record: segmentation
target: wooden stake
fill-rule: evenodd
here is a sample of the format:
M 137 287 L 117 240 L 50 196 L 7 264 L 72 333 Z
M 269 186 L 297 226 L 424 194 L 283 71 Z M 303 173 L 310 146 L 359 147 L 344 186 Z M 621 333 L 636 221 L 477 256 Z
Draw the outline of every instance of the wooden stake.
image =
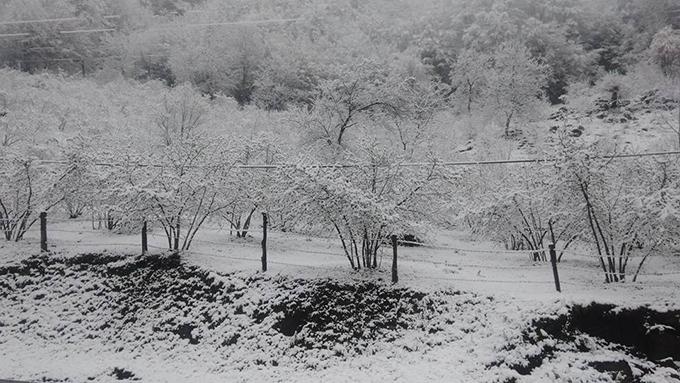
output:
M 142 255 L 146 255 L 148 253 L 148 249 L 147 228 L 147 222 L 145 218 L 143 222 L 141 237 L 142 241 Z
M 557 259 L 555 249 L 555 245 L 553 244 L 549 244 L 550 260 L 552 267 L 554 279 L 555 283 L 556 291 L 561 292 L 561 288 L 559 278 L 557 266 Z
M 392 234 L 391 239 L 393 251 L 392 268 L 392 283 L 397 283 L 398 281 L 398 276 L 397 255 L 397 249 L 398 245 L 397 240 L 397 236 Z
M 268 218 L 267 213 L 263 212 L 262 214 L 263 226 L 262 224 L 263 229 L 262 250 L 262 255 L 261 259 L 262 265 L 262 271 L 265 272 L 267 271 L 267 234 Z
M 41 248 L 41 252 L 46 252 L 48 251 L 47 244 L 47 220 L 46 222 L 47 213 L 45 212 L 41 212 L 40 215 L 40 226 L 41 240 L 40 244 Z

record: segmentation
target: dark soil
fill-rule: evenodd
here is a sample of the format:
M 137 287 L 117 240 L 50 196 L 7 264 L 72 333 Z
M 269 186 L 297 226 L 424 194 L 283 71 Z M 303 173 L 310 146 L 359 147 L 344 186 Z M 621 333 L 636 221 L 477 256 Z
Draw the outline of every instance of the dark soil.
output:
M 525 365 L 515 365 L 509 366 L 522 375 L 527 375 L 552 357 L 556 351 L 554 347 L 540 341 L 547 336 L 570 345 L 578 352 L 588 353 L 590 349 L 578 339 L 583 335 L 588 335 L 610 344 L 613 349 L 620 349 L 632 355 L 655 362 L 659 367 L 669 367 L 680 371 L 680 311 L 659 312 L 644 307 L 633 309 L 621 309 L 611 305 L 593 303 L 587 306 L 574 305 L 568 314 L 552 318 L 542 318 L 534 321 L 529 329 L 525 333 L 525 341 L 542 345 L 540 352 L 527 356 Z M 637 382 L 630 364 L 625 360 L 593 361 L 590 366 L 601 372 L 610 374 L 621 382 Z M 641 370 L 645 368 L 640 366 L 634 366 Z M 679 373 L 676 379 L 680 379 Z
M 431 311 L 431 301 L 427 299 L 425 294 L 406 289 L 392 288 L 370 282 L 358 284 L 340 283 L 330 280 L 307 282 L 309 286 L 298 294 L 282 294 L 281 299 L 268 306 L 262 306 L 257 315 L 268 315 L 272 312 L 281 314 L 273 328 L 287 336 L 293 336 L 304 330 L 308 335 L 299 339 L 297 343 L 307 348 L 330 348 L 338 344 L 353 344 L 357 352 L 361 353 L 361 346 L 371 340 L 387 337 L 402 329 L 409 329 L 413 316 Z M 302 281 L 294 281 L 290 283 L 282 283 L 280 288 L 285 291 L 293 288 Z
M 8 335 L 41 331 L 52 324 L 39 316 L 53 307 L 71 308 L 57 313 L 60 336 L 77 343 L 81 338 L 96 339 L 119 352 L 145 352 L 168 346 L 176 352 L 201 347 L 226 359 L 244 352 L 262 352 L 262 335 L 280 339 L 266 350 L 266 357 L 246 362 L 266 366 L 276 366 L 283 360 L 306 361 L 306 353 L 320 356 L 321 350 L 332 350 L 336 358 L 364 354 L 372 343 L 396 341 L 408 328 L 421 331 L 426 344 L 435 347 L 441 339 L 457 339 L 461 336 L 455 329 L 467 334 L 485 326 L 486 315 L 493 315 L 492 299 L 454 291 L 429 294 L 376 282 L 290 279 L 262 273 L 221 275 L 183 264 L 178 255 L 158 255 L 139 257 L 87 254 L 73 258 L 62 258 L 52 254 L 33 257 L 17 265 L 0 268 L 0 295 L 3 304 L 31 319 L 19 321 L 16 317 L 1 327 Z M 509 367 L 521 375 L 528 375 L 558 352 L 554 340 L 579 352 L 591 352 L 579 339 L 585 335 L 598 338 L 609 348 L 617 348 L 672 369 L 680 358 L 680 312 L 661 313 L 644 308 L 619 310 L 612 306 L 594 304 L 586 307 L 576 306 L 566 315 L 535 320 L 517 343 L 506 346 L 508 351 L 526 345 L 540 345 L 537 353 L 534 346 L 522 365 L 512 365 L 502 360 L 492 365 Z M 631 371 L 645 368 L 618 360 L 591 362 L 591 368 L 634 382 Z M 119 379 L 138 379 L 131 371 L 109 365 L 106 373 Z M 449 335 L 446 330 L 453 322 L 460 322 Z M 280 341 L 281 337 L 290 338 L 290 342 Z
M 115 367 L 110 375 L 114 377 L 118 380 L 139 380 L 139 378 L 136 378 L 134 373 L 130 371 L 123 369 L 124 368 Z
M 658 312 L 647 308 L 625 309 L 619 309 L 613 305 L 593 304 L 586 306 L 574 306 L 568 314 L 552 319 L 541 319 L 534 323 L 536 327 L 559 339 L 568 340 L 573 339 L 573 334 L 584 333 L 602 339 L 608 342 L 626 346 L 632 353 L 653 361 L 671 358 L 680 363 L 680 311 Z
M 337 344 L 346 345 L 348 352 L 361 354 L 368 342 L 383 339 L 395 339 L 400 331 L 409 327 L 415 317 L 431 311 L 432 302 L 425 294 L 370 282 L 342 283 L 331 280 L 291 280 L 283 278 L 272 279 L 260 273 L 247 276 L 219 275 L 183 264 L 178 255 L 153 255 L 141 257 L 126 257 L 114 255 L 86 254 L 70 258 L 60 258 L 55 255 L 42 255 L 31 258 L 16 266 L 0 267 L 0 294 L 10 297 L 33 296 L 37 304 L 46 304 L 73 289 L 73 285 L 83 285 L 74 294 L 83 294 L 82 317 L 63 317 L 64 322 L 79 322 L 91 327 L 91 331 L 105 343 L 126 334 L 133 338 L 138 330 L 151 326 L 157 340 L 174 336 L 192 346 L 207 342 L 217 349 L 228 347 L 240 347 L 255 340 L 242 336 L 254 327 L 271 328 L 286 336 L 297 337 L 293 344 L 308 349 L 333 349 Z M 263 297 L 263 291 L 270 291 L 275 295 Z M 62 285 L 49 288 L 56 280 Z M 128 348 L 140 343 L 136 338 Z M 152 344 L 154 338 L 141 340 Z M 229 331 L 223 333 L 225 326 L 231 326 Z M 46 289 L 54 290 L 45 296 Z M 95 323 L 92 318 L 97 318 L 101 322 Z

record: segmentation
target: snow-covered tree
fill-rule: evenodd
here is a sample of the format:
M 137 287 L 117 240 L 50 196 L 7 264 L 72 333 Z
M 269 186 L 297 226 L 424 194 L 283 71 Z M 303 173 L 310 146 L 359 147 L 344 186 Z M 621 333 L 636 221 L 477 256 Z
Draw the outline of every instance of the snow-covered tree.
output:
M 456 89 L 455 93 L 459 100 L 465 105 L 465 109 L 468 113 L 472 113 L 473 104 L 478 103 L 483 93 L 486 83 L 486 72 L 491 64 L 490 57 L 484 53 L 468 49 L 466 49 L 459 54 L 453 67 L 452 86 Z
M 190 82 L 204 93 L 214 96 L 221 93 L 233 97 L 241 106 L 251 102 L 257 75 L 261 69 L 265 53 L 261 33 L 257 28 L 244 25 L 228 33 L 215 34 L 209 29 L 191 29 L 182 31 L 169 42 L 180 49 L 174 50 L 169 60 L 170 69 L 180 82 Z
M 386 141 L 398 143 L 399 147 L 411 157 L 418 156 L 414 151 L 429 146 L 436 136 L 433 126 L 433 122 L 437 115 L 445 106 L 445 96 L 449 87 L 444 84 L 427 81 L 419 81 L 413 77 L 408 77 L 404 80 L 399 81 L 401 74 L 397 73 L 391 81 L 395 83 L 393 99 L 393 104 L 397 107 L 398 113 L 389 115 L 382 119 L 382 123 L 386 126 L 387 134 Z
M 128 217 L 135 217 L 140 222 L 142 218 L 158 220 L 168 239 L 168 248 L 174 250 L 187 250 L 198 232 L 207 219 L 216 215 L 232 204 L 231 196 L 225 196 L 220 193 L 223 183 L 228 180 L 234 162 L 229 151 L 228 142 L 214 140 L 209 143 L 195 138 L 163 148 L 153 155 L 144 158 L 144 163 L 129 161 L 121 171 L 126 182 L 120 185 L 119 194 L 122 198 Z
M 171 146 L 174 140 L 180 141 L 193 136 L 202 123 L 208 107 L 207 103 L 203 98 L 198 96 L 193 88 L 189 84 L 184 84 L 168 92 L 164 98 L 162 106 L 158 112 L 157 117 L 157 125 L 159 129 L 165 145 Z
M 231 196 L 232 203 L 220 213 L 229 224 L 231 230 L 235 230 L 237 237 L 246 237 L 254 215 L 258 209 L 267 212 L 271 197 L 276 193 L 276 189 L 279 183 L 278 176 L 274 169 L 260 168 L 241 168 L 234 169 L 231 176 L 224 186 L 222 193 Z M 284 161 L 281 143 L 277 142 L 276 136 L 271 133 L 259 133 L 249 137 L 244 137 L 237 141 L 237 165 L 243 166 L 252 165 L 262 165 L 271 166 Z
M 669 27 L 666 27 L 657 33 L 654 37 L 650 46 L 650 50 L 652 61 L 660 67 L 666 77 L 676 77 L 680 76 L 680 32 Z
M 583 209 L 585 215 L 587 243 L 596 250 L 607 282 L 625 281 L 629 271 L 628 266 L 632 255 L 642 256 L 642 261 L 637 265 L 636 276 L 647 257 L 662 251 L 677 251 L 677 225 L 680 202 L 677 198 L 677 180 L 678 164 L 677 159 L 666 159 L 661 162 L 646 158 L 619 160 L 608 159 L 605 155 L 617 153 L 597 143 L 588 145 L 566 140 L 559 146 L 556 176 L 563 184 L 561 192 L 572 197 L 572 210 L 576 207 Z
M 153 114 L 156 125 L 146 127 L 147 144 L 137 148 L 127 148 L 125 157 L 111 152 L 112 171 L 108 178 L 108 188 L 112 193 L 102 202 L 115 203 L 114 210 L 125 220 L 140 223 L 143 219 L 158 221 L 167 236 L 169 250 L 187 250 L 203 224 L 211 217 L 216 217 L 233 202 L 232 195 L 223 193 L 224 185 L 230 181 L 232 169 L 236 161 L 232 144 L 204 128 L 208 120 L 208 101 L 190 86 L 184 85 L 168 91 Z
M 550 164 L 538 163 L 526 165 L 491 167 L 484 169 L 469 169 L 463 179 L 464 194 L 469 196 L 461 201 L 459 208 L 461 219 L 468 224 L 475 234 L 502 242 L 511 250 L 537 250 L 531 255 L 534 260 L 547 260 L 547 253 L 543 251 L 551 243 L 557 244 L 560 260 L 566 249 L 582 236 L 584 213 L 573 207 L 560 190 L 563 186 L 561 179 L 555 176 L 554 167 Z
M 379 143 L 376 138 L 364 137 L 354 150 L 361 154 L 342 166 L 324 165 L 316 160 L 308 158 L 301 160 L 294 169 L 282 169 L 285 188 L 281 189 L 281 201 L 295 211 L 302 221 L 312 225 L 319 225 L 327 227 L 338 235 L 347 258 L 353 268 L 377 268 L 379 250 L 388 235 L 421 234 L 426 226 L 435 223 L 441 223 L 450 194 L 450 184 L 456 176 L 450 170 L 438 165 L 436 159 L 430 159 L 428 166 L 409 166 L 406 162 L 413 158 L 403 151 Z
M 536 114 L 540 109 L 543 100 L 542 89 L 545 87 L 547 68 L 532 58 L 528 50 L 523 44 L 513 41 L 502 45 L 493 57 L 491 67 L 487 72 L 487 86 L 485 90 L 484 102 L 490 113 L 501 118 L 505 136 L 509 136 L 512 123 L 517 120 L 526 119 Z
M 309 141 L 328 145 L 332 148 L 341 147 L 346 144 L 348 132 L 363 124 L 370 123 L 374 119 L 385 114 L 398 114 L 398 107 L 393 99 L 394 89 L 394 84 L 388 81 L 387 73 L 374 62 L 365 61 L 349 67 L 339 67 L 335 77 L 322 82 L 319 92 L 313 101 L 312 111 L 302 113 L 300 123 L 306 131 Z
M 31 152 L 28 147 L 21 150 L 0 147 L 0 230 L 7 241 L 20 241 L 26 233 L 38 219 L 41 212 L 47 212 L 61 202 L 62 198 L 55 190 L 56 186 L 64 175 L 63 171 L 52 166 L 40 163 L 40 152 Z

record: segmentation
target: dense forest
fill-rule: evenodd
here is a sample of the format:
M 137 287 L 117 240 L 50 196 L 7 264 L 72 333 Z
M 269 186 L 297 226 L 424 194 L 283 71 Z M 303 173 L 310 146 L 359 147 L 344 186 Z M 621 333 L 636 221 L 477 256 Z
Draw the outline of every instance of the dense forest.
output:
M 651 58 L 650 47 L 656 35 L 658 45 L 669 44 L 677 48 L 677 34 L 670 29 L 680 23 L 680 7 L 671 0 L 571 0 L 567 1 L 501 0 L 351 1 L 243 1 L 132 1 L 34 1 L 4 0 L 0 5 L 1 63 L 28 72 L 59 69 L 87 74 L 119 75 L 140 80 L 159 79 L 170 85 L 189 81 L 207 95 L 227 94 L 243 105 L 252 103 L 267 109 L 285 109 L 294 104 L 308 104 L 325 81 L 340 78 L 344 70 L 355 71 L 355 67 L 370 63 L 381 70 L 369 74 L 377 78 L 395 72 L 437 82 L 444 92 L 461 99 L 459 107 L 471 109 L 484 91 L 480 72 L 503 66 L 503 54 L 508 54 L 527 72 L 516 75 L 530 77 L 529 85 L 537 85 L 551 104 L 561 103 L 570 86 L 583 82 L 593 85 L 609 74 L 626 74 Z M 18 21 L 47 20 L 35 23 Z

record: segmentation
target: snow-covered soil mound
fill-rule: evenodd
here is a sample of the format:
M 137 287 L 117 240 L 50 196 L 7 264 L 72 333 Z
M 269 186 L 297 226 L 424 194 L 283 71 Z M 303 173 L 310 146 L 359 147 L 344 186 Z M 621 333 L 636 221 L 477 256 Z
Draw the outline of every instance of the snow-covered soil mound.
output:
M 454 290 L 420 291 L 367 281 L 358 282 L 329 279 L 302 279 L 258 273 L 219 274 L 194 266 L 188 266 L 177 256 L 128 257 L 92 254 L 63 258 L 55 254 L 38 256 L 0 268 L 0 378 L 71 382 L 94 381 L 320 381 L 444 381 L 497 382 L 534 381 L 680 381 L 680 375 L 672 361 L 648 361 L 649 355 L 595 337 L 566 324 L 574 312 L 561 305 L 530 304 L 506 301 Z M 657 330 L 678 331 L 665 322 L 649 327 Z

